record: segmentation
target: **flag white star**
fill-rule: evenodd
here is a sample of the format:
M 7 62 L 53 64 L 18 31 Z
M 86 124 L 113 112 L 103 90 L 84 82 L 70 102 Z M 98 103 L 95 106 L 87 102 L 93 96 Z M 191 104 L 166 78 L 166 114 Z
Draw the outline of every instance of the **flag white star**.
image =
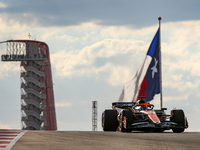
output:
M 152 78 L 154 78 L 154 74 L 158 72 L 157 68 L 156 67 L 158 62 L 159 61 L 155 59 L 157 58 L 154 58 L 155 62 L 155 65 L 151 68 L 152 72 Z

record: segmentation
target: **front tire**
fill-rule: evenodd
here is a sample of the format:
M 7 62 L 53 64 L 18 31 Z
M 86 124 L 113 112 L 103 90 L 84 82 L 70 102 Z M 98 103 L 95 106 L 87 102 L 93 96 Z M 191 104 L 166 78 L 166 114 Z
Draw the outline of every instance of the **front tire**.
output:
M 185 116 L 183 110 L 179 109 L 181 110 L 173 110 L 173 114 L 171 118 L 171 122 L 172 121 L 176 123 L 181 126 L 183 127 L 180 128 L 172 128 L 172 131 L 175 133 L 180 133 L 184 132 L 186 123 Z
M 117 110 L 116 110 L 108 109 L 110 110 L 105 110 L 102 114 L 102 127 L 104 131 L 116 131 L 118 126 L 117 115 Z
M 172 128 L 172 131 L 175 133 L 180 133 L 184 132 L 185 129 L 183 128 Z
M 131 110 L 127 109 L 126 109 L 122 111 L 122 115 L 121 126 L 121 132 L 129 132 L 133 131 L 130 129 L 126 129 L 124 126 L 123 120 L 125 116 L 126 120 L 126 126 L 128 126 L 132 124 L 133 122 L 133 114 Z

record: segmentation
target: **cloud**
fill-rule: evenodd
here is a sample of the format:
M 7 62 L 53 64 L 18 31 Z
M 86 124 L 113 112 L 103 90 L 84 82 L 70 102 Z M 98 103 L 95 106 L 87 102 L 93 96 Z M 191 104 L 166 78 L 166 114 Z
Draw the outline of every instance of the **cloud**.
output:
M 200 21 L 190 21 L 186 22 L 168 23 L 162 25 L 162 32 L 161 37 L 163 37 L 162 49 L 162 53 L 163 59 L 162 57 L 163 71 L 163 86 L 165 87 L 169 87 L 177 90 L 184 91 L 190 89 L 194 89 L 198 88 L 200 82 L 199 77 L 200 73 L 198 68 L 198 64 L 200 64 L 200 60 L 198 59 L 200 55 L 198 51 L 199 47 L 199 42 L 198 42 L 200 38 L 199 34 L 195 34 L 200 31 L 199 30 L 199 25 Z M 168 36 L 165 35 L 170 35 Z
M 183 94 L 185 95 L 173 96 L 165 96 L 164 100 L 167 101 L 175 101 L 173 100 L 180 101 L 187 100 L 189 96 L 189 94 Z
M 96 78 L 103 78 L 113 85 L 121 84 L 128 80 L 132 77 L 132 69 L 129 67 L 125 67 L 124 64 L 128 60 L 119 60 L 124 56 L 128 55 L 132 56 L 139 51 L 144 51 L 144 45 L 143 47 L 144 42 L 131 40 L 108 39 L 104 39 L 106 40 L 101 41 L 89 46 L 84 47 L 81 51 L 71 51 L 67 52 L 65 51 L 61 51 L 57 53 L 51 55 L 51 59 L 52 63 L 56 70 L 56 75 L 61 76 L 71 77 L 76 76 L 96 76 Z
M 56 102 L 55 105 L 57 107 L 71 107 L 72 105 L 72 103 L 68 102 Z
M 68 77 L 70 78 L 74 76 L 95 76 L 96 78 L 105 80 L 112 85 L 121 85 L 127 81 L 132 77 L 142 61 L 143 61 L 145 54 L 156 31 L 156 27 L 154 26 L 142 29 L 140 32 L 136 29 L 121 27 L 100 27 L 100 26 L 92 30 L 97 36 L 99 32 L 100 34 L 98 39 L 104 39 L 100 41 L 94 39 L 93 44 L 86 46 L 79 50 L 63 50 L 57 53 L 52 54 L 51 57 L 52 63 L 56 71 L 56 75 Z M 200 81 L 199 79 L 194 82 L 191 78 L 191 76 L 199 77 L 198 66 L 200 62 L 198 58 L 200 54 L 197 50 L 199 47 L 198 42 L 200 38 L 199 34 L 191 34 L 193 29 L 194 31 L 198 31 L 199 25 L 199 21 L 190 21 L 188 22 L 167 23 L 162 25 L 162 40 L 163 72 L 164 70 L 163 79 L 163 87 L 170 87 L 182 91 L 186 90 L 188 88 L 192 89 L 197 88 Z
M 109 2 L 105 0 L 98 1 L 96 0 L 80 0 L 82 1 L 58 0 L 57 1 L 49 0 L 48 2 L 44 1 L 33 1 L 28 3 L 23 0 L 18 0 L 18 3 L 14 3 L 9 0 L 2 3 L 0 13 L 1 13 L 7 16 L 4 20 L 4 22 L 9 22 L 11 19 L 15 22 L 19 22 L 24 25 L 33 26 L 41 26 L 45 27 L 56 26 L 65 26 L 78 25 L 82 23 L 94 21 L 99 20 L 98 24 L 109 26 L 113 25 L 117 26 L 121 26 L 126 25 L 135 26 L 139 28 L 146 26 L 150 26 L 155 24 L 157 15 L 161 14 L 162 16 L 167 22 L 172 21 L 191 20 L 195 20 L 199 19 L 198 6 L 200 2 L 196 2 L 181 1 L 181 3 L 178 1 L 172 3 L 172 1 L 161 1 L 163 2 L 157 0 L 153 2 L 130 1 L 120 1 L 110 0 Z
M 5 3 L 1 2 L 0 3 L 0 8 L 6 8 L 7 6 Z
M 3 129 L 13 129 L 13 127 L 8 124 L 5 124 L 0 122 L 0 128 Z
M 7 62 L 0 62 L 1 65 L 0 70 L 0 78 L 3 78 L 7 76 L 11 76 L 13 73 L 20 72 L 20 64 L 19 63 Z

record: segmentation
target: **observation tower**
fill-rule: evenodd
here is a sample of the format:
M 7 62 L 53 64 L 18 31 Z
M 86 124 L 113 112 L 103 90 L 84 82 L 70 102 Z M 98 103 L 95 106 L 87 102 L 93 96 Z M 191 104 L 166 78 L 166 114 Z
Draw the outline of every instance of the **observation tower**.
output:
M 0 43 L 6 43 L 6 55 L 2 55 L 1 58 L 2 61 L 20 61 L 20 65 L 21 71 L 20 75 L 21 83 L 21 119 L 22 129 L 27 130 L 57 130 L 56 116 L 55 109 L 54 95 L 52 79 L 51 66 L 48 45 L 44 42 L 32 40 L 8 40 Z

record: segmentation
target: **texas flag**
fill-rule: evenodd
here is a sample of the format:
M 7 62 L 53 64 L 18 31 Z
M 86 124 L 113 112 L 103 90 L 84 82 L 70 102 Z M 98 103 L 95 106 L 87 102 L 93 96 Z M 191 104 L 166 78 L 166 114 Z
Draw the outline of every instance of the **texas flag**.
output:
M 125 84 L 121 94 L 118 101 L 121 102 L 136 102 L 139 96 L 140 97 L 141 96 L 146 97 L 146 101 L 151 101 L 153 98 L 155 94 L 159 94 L 160 92 L 160 61 L 159 63 L 160 59 L 160 36 L 160 29 L 159 27 L 155 35 L 147 52 L 147 54 L 144 61 L 138 70 L 133 78 L 129 82 Z

